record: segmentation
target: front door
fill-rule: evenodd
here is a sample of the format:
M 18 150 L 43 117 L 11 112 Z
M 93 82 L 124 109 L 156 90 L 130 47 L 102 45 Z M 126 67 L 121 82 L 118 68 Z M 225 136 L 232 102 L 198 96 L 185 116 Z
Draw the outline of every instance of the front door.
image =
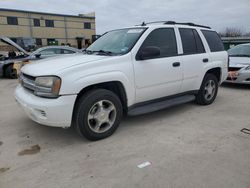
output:
M 178 54 L 176 38 L 174 28 L 160 28 L 152 31 L 145 40 L 137 53 L 140 53 L 141 49 L 151 46 L 156 47 L 160 49 L 160 55 L 156 58 L 144 60 L 135 60 L 134 63 L 135 76 L 136 90 L 136 101 L 137 103 L 167 96 L 173 95 L 179 93 L 181 87 L 182 81 L 182 75 L 183 71 L 181 62 Z

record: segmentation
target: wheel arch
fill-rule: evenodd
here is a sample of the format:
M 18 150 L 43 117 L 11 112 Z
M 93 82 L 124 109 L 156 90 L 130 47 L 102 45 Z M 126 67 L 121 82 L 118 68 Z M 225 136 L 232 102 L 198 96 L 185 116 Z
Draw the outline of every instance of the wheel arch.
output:
M 214 67 L 216 68 L 212 68 L 208 70 L 207 71 L 204 76 L 204 78 L 206 74 L 211 74 L 215 75 L 219 83 L 221 82 L 222 70 L 222 68 L 220 67 Z
M 10 62 L 12 63 L 7 63 L 2 66 L 3 74 L 4 78 L 6 75 L 6 70 L 9 66 L 13 66 L 14 64 L 14 62 Z
M 77 105 L 76 105 L 79 99 L 87 92 L 91 90 L 98 89 L 106 89 L 113 92 L 118 96 L 121 101 L 123 108 L 123 112 L 126 113 L 127 113 L 127 105 L 128 107 L 127 94 L 124 85 L 119 81 L 108 81 L 110 82 L 106 82 L 98 83 L 87 86 L 80 90 L 80 91 L 77 95 L 77 97 L 75 101 L 73 114 L 75 110 L 75 109 Z

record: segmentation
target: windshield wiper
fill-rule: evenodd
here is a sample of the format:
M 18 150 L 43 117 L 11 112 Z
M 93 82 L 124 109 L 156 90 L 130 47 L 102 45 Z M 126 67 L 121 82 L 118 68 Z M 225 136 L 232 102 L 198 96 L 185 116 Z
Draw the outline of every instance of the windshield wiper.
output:
M 118 55 L 110 51 L 100 50 L 95 50 L 97 51 L 91 50 L 85 50 L 83 51 L 87 53 L 85 54 L 89 54 L 98 53 L 99 54 L 112 56 L 113 55 Z

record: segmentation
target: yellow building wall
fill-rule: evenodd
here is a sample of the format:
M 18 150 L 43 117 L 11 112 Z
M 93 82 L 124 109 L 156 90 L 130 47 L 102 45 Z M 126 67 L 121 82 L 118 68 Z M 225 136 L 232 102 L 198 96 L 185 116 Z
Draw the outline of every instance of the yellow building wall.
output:
M 61 16 L 45 14 L 33 13 L 28 13 L 8 11 L 0 11 L 0 36 L 6 36 L 12 38 L 22 37 L 26 37 L 41 38 L 43 45 L 47 45 L 47 39 L 52 38 L 56 39 L 59 43 L 59 44 L 64 43 L 64 44 L 69 43 L 73 46 L 77 46 L 77 42 L 76 37 L 81 37 L 85 39 L 92 39 L 92 35 L 96 35 L 95 26 L 95 19 L 67 16 Z M 7 16 L 13 16 L 18 18 L 18 25 L 7 25 Z M 45 20 L 54 20 L 54 27 L 45 27 Z M 40 21 L 40 27 L 34 27 L 34 18 L 39 19 Z M 84 22 L 91 22 L 91 29 L 84 29 Z M 66 37 L 65 25 L 67 29 L 67 35 Z M 30 29 L 30 23 L 32 27 Z M 83 39 L 83 45 L 85 44 Z M 66 19 L 66 24 L 64 23 Z M 32 35 L 30 34 L 32 30 Z

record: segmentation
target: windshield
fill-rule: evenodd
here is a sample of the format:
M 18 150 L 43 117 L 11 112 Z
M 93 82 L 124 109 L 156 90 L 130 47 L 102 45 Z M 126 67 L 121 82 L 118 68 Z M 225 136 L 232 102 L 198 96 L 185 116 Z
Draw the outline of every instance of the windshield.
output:
M 108 32 L 102 36 L 97 40 L 88 48 L 86 49 L 86 53 L 89 54 L 96 53 L 99 55 L 120 55 L 125 54 L 131 50 L 137 41 L 146 29 L 147 28 L 134 28 L 130 29 L 126 29 L 116 30 Z
M 228 49 L 229 56 L 233 56 L 244 57 L 250 57 L 250 45 L 239 45 L 235 47 L 234 47 L 229 50 Z

